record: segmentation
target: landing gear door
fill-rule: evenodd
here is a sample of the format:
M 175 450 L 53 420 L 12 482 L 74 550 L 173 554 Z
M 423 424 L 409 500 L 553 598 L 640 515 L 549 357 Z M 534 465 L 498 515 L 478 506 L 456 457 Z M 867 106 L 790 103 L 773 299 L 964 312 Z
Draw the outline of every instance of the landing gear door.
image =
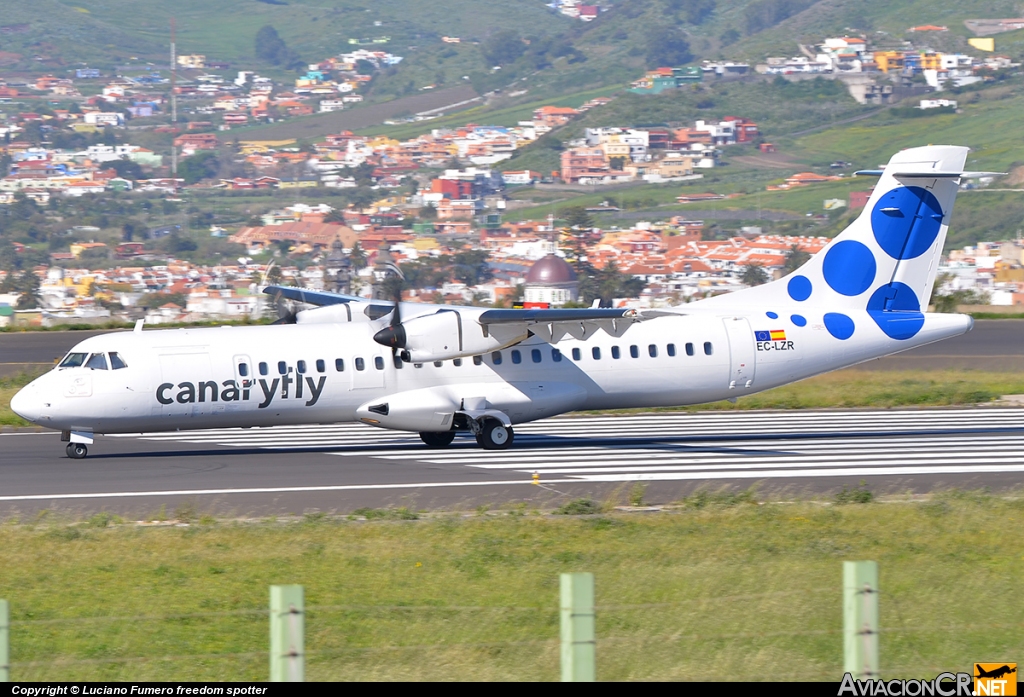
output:
M 723 320 L 728 338 L 730 355 L 730 366 L 729 389 L 734 390 L 746 390 L 753 386 L 755 374 L 755 344 L 753 332 L 747 319 L 738 317 L 734 318 L 730 317 Z

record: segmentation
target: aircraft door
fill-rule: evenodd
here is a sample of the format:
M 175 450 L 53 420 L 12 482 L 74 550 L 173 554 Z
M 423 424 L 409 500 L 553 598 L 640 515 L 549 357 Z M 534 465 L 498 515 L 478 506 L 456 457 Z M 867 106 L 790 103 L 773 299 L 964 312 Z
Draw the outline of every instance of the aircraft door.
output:
M 200 400 L 199 390 L 201 382 L 213 379 L 209 354 L 205 352 L 165 354 L 159 356 L 162 385 L 158 392 L 158 402 L 153 409 L 153 413 L 165 418 L 200 416 L 208 412 L 206 408 L 214 405 L 210 402 Z
M 252 362 L 248 355 L 235 355 L 233 359 L 234 371 L 234 379 L 239 390 L 252 389 L 256 386 L 256 367 Z M 222 408 L 228 411 L 238 411 L 243 402 L 239 400 L 226 403 Z
M 755 345 L 753 333 L 747 319 L 738 317 L 723 319 L 728 338 L 730 355 L 730 366 L 729 389 L 746 389 L 752 387 L 755 375 Z

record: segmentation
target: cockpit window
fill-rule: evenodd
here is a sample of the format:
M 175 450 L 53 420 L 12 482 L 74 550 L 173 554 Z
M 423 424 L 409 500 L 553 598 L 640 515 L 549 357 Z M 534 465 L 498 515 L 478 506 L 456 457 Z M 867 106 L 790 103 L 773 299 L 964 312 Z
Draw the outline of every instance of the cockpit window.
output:
M 84 364 L 88 354 L 83 352 L 72 352 L 67 355 L 59 365 L 58 367 L 64 368 L 73 367 L 80 367 Z
M 119 370 L 117 369 L 127 368 L 127 365 L 117 352 L 109 352 L 109 358 L 112 370 Z
M 101 370 L 107 370 L 108 368 L 105 356 L 103 353 L 94 353 L 89 358 L 85 365 L 86 368 Z

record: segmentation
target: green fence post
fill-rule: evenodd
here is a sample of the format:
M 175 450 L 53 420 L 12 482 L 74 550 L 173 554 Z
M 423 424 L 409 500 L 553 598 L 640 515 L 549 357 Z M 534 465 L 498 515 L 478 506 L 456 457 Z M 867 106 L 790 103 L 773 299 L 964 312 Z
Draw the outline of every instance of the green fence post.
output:
M 0 599 L 0 682 L 7 682 L 10 680 L 9 639 L 9 604 L 7 600 Z
M 275 682 L 304 682 L 304 591 L 302 585 L 271 585 L 270 590 L 270 681 Z
M 862 680 L 879 678 L 879 607 L 878 563 L 873 561 L 843 562 L 844 646 L 844 672 L 851 673 L 854 678 Z
M 560 577 L 561 621 L 561 678 L 563 682 L 589 682 L 595 680 L 595 658 L 596 651 L 594 595 L 594 577 L 592 573 L 562 573 Z

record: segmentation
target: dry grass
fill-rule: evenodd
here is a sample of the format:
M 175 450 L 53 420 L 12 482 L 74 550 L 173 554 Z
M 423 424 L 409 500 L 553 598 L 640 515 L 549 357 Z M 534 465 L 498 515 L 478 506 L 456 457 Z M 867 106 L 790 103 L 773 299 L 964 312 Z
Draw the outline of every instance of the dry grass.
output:
M 312 680 L 395 680 L 399 679 L 556 680 L 558 673 L 557 576 L 562 571 L 593 570 L 597 584 L 600 679 L 839 679 L 841 663 L 841 561 L 872 558 L 881 564 L 882 676 L 933 676 L 939 670 L 965 670 L 975 659 L 1012 660 L 1024 652 L 1022 589 L 1024 546 L 1019 535 L 1024 501 L 954 493 L 916 504 L 822 505 L 814 502 L 756 505 L 751 497 L 695 496 L 673 513 L 542 516 L 520 510 L 472 517 L 445 514 L 419 521 L 378 520 L 360 522 L 313 516 L 298 522 L 194 523 L 188 528 L 111 525 L 107 515 L 85 524 L 43 523 L 0 525 L 4 562 L 0 570 L 0 596 L 11 600 L 14 680 L 257 680 L 267 675 L 267 585 L 298 582 L 306 587 L 308 676 Z

